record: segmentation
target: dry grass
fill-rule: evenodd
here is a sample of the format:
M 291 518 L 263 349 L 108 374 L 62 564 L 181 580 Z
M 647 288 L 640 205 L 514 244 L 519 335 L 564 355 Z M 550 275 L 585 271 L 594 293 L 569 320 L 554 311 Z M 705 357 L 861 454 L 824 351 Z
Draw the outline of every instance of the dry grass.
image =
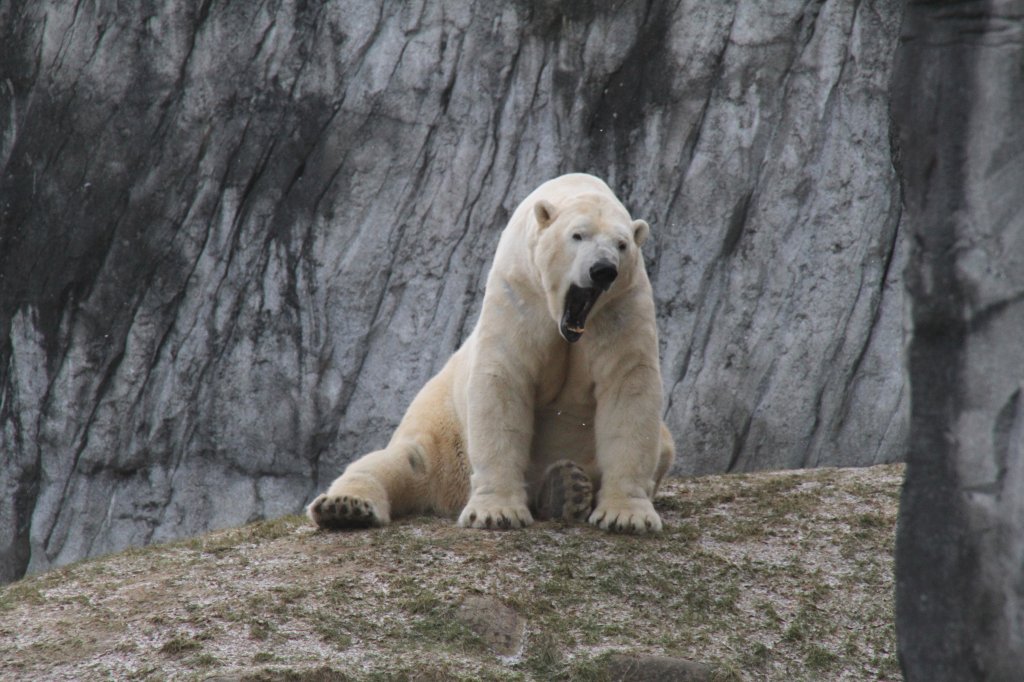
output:
M 540 524 L 519 532 L 460 531 L 446 519 L 416 518 L 386 528 L 348 533 L 321 533 L 296 516 L 86 562 L 15 583 L 0 590 L 0 679 L 200 679 L 220 675 L 256 680 L 605 679 L 603 660 L 611 653 L 644 653 L 677 656 L 716 665 L 721 679 L 778 680 L 856 680 L 899 679 L 892 614 L 892 553 L 901 466 L 673 479 L 656 500 L 668 529 L 657 538 L 609 535 L 584 526 Z M 499 658 L 453 616 L 462 600 L 472 594 L 495 595 L 528 619 L 525 647 L 514 657 Z

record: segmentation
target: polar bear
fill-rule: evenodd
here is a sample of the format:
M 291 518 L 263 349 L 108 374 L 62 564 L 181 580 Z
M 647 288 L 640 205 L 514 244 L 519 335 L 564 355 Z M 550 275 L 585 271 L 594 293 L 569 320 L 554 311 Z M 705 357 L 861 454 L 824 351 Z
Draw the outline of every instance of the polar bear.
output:
M 674 456 L 674 443 L 660 416 L 662 399 L 654 302 L 640 249 L 650 231 L 646 221 L 634 220 L 606 184 L 592 175 L 575 173 L 544 182 L 518 206 L 501 236 L 487 281 L 479 320 L 467 340 L 416 396 L 387 446 L 355 461 L 306 510 L 316 525 L 329 529 L 383 525 L 400 516 L 428 512 L 458 516 L 459 527 L 516 529 L 531 524 L 534 518 L 588 521 L 603 529 L 640 533 L 661 531 L 662 523 L 651 501 Z

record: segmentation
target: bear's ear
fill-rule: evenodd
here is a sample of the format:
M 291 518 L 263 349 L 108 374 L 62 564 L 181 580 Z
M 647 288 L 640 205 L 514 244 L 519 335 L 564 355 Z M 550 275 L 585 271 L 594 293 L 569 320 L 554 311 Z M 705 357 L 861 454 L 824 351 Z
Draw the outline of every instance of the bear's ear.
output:
M 534 211 L 536 219 L 541 230 L 550 225 L 554 220 L 556 211 L 554 206 L 548 201 L 541 199 L 536 202 L 534 206 Z
M 634 239 L 635 243 L 640 246 L 644 243 L 649 235 L 650 229 L 648 223 L 641 219 L 637 219 L 632 224 Z

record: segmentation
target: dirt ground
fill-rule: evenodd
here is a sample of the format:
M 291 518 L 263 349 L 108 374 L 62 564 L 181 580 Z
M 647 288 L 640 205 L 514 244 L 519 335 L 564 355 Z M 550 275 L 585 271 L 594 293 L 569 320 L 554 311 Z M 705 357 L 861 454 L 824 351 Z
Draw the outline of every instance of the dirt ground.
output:
M 902 465 L 670 479 L 655 501 L 667 528 L 661 535 L 642 537 L 608 534 L 583 525 L 540 523 L 521 531 L 470 531 L 457 528 L 450 519 L 419 517 L 386 528 L 340 533 L 318 532 L 302 517 L 290 517 L 83 562 L 18 582 L 0 589 L 0 679 L 239 680 L 611 680 L 609 661 L 620 654 L 670 656 L 710 665 L 715 680 L 900 680 L 893 623 L 893 547 Z M 485 603 L 488 597 L 516 633 L 480 630 L 481 618 L 465 618 L 467 604 Z

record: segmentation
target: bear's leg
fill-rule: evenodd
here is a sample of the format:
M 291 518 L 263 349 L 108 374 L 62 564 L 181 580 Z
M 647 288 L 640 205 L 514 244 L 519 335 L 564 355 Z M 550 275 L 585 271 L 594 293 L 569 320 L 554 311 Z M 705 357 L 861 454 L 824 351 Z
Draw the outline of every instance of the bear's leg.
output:
M 490 529 L 508 529 L 528 526 L 534 521 L 528 507 L 527 485 L 525 478 L 533 429 L 534 410 L 533 399 L 535 388 L 530 377 L 523 372 L 503 365 L 502 358 L 487 358 L 480 350 L 468 383 L 467 456 L 472 469 L 470 480 L 470 496 L 458 519 L 459 527 Z M 504 349 L 505 345 L 497 344 L 496 349 Z
M 458 356 L 458 352 L 442 370 L 424 386 L 414 399 L 386 448 L 366 455 L 349 465 L 324 494 L 317 497 L 308 508 L 308 516 L 321 528 L 352 528 L 385 525 L 398 516 L 431 511 L 452 515 L 465 504 L 469 493 L 469 466 L 464 453 L 463 437 L 452 405 L 451 392 L 454 361 Z
M 605 530 L 641 533 L 662 531 L 662 521 L 653 506 L 652 498 L 667 461 L 667 454 L 662 442 L 661 421 L 658 415 L 660 408 L 660 380 L 655 369 L 642 365 L 619 380 L 616 391 L 606 391 L 606 398 L 598 400 L 595 416 L 596 457 L 602 475 L 595 508 L 588 522 Z
M 592 482 L 580 466 L 570 460 L 561 460 L 548 467 L 536 496 L 534 507 L 539 519 L 558 519 L 566 521 L 585 521 L 592 509 L 594 497 Z
M 425 497 L 422 491 L 426 484 L 426 461 L 416 444 L 402 443 L 368 454 L 349 465 L 343 474 L 333 482 L 327 492 L 317 497 L 307 508 L 308 517 L 318 526 L 327 529 L 361 528 L 386 525 L 391 521 L 392 515 L 406 514 L 416 510 Z

